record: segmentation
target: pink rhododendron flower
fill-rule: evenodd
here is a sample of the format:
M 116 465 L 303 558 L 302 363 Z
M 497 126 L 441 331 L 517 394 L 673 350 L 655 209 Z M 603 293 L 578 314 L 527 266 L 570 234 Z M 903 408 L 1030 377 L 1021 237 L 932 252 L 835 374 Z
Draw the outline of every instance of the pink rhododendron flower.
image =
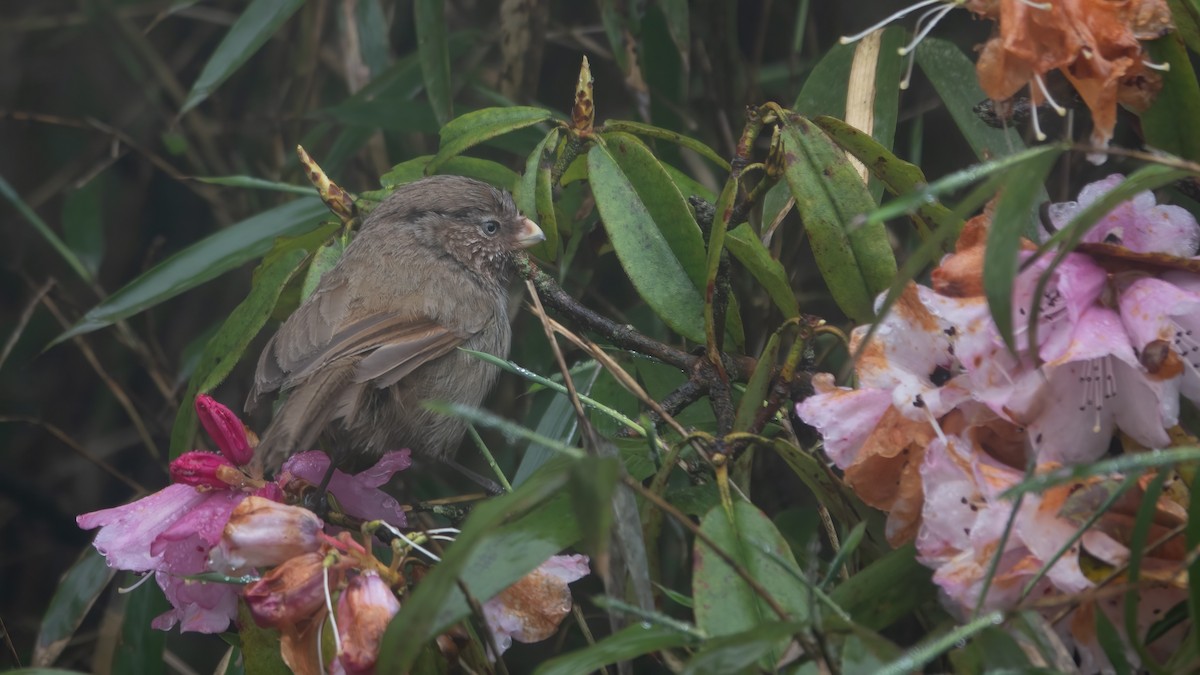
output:
M 1183 208 L 1172 205 L 1158 205 L 1152 191 L 1143 191 L 1112 209 L 1084 235 L 1083 242 L 1118 244 L 1138 253 L 1161 253 L 1182 257 L 1194 256 L 1200 246 L 1200 227 L 1193 216 Z M 1078 213 L 1108 193 L 1126 178 L 1120 174 L 1112 174 L 1106 178 L 1086 185 L 1080 192 L 1077 201 L 1050 204 L 1048 214 L 1055 229 L 1065 228 Z
M 225 525 L 219 543 L 209 554 L 210 569 L 229 575 L 241 574 L 252 568 L 277 565 L 300 554 L 315 551 L 321 546 L 323 522 L 314 513 L 301 507 L 278 503 L 261 497 L 251 496 L 241 502 L 232 512 Z
M 587 555 L 554 555 L 532 572 L 484 604 L 483 612 L 501 654 L 509 647 L 514 639 L 526 643 L 541 641 L 551 636 L 573 606 L 568 584 L 590 573 Z
M 383 485 L 397 472 L 409 468 L 412 462 L 410 449 L 404 449 L 384 454 L 375 465 L 358 474 L 350 475 L 335 469 L 327 487 L 328 492 L 334 496 L 346 514 L 365 520 L 383 520 L 397 527 L 404 527 L 408 521 L 397 499 L 377 488 Z M 294 455 L 283 463 L 279 476 L 280 485 L 286 485 L 291 478 L 300 478 L 314 485 L 320 484 L 330 465 L 330 456 L 318 451 L 311 451 Z
M 152 572 L 174 608 L 153 620 L 153 627 L 165 630 L 180 622 L 182 630 L 213 633 L 225 630 L 236 611 L 237 587 L 228 584 L 188 580 L 183 578 L 208 571 L 208 553 L 217 544 L 233 509 L 251 493 L 280 497 L 278 489 L 246 476 L 225 457 L 212 453 L 194 451 L 183 454 L 172 463 L 171 474 L 178 482 L 132 503 L 79 516 L 76 522 L 84 529 L 101 528 L 93 544 L 106 558 L 109 566 L 136 572 Z M 235 457 L 246 456 L 233 436 L 240 431 L 243 442 L 248 443 L 244 427 L 234 427 L 227 422 L 234 414 L 208 396 L 197 397 L 197 412 L 207 428 L 217 429 L 214 440 L 222 450 Z
M 1160 379 L 1180 376 L 1179 386 L 1182 394 L 1195 403 L 1200 403 L 1200 277 L 1190 274 L 1173 272 L 1165 274 L 1161 279 L 1145 277 L 1135 280 L 1120 293 L 1119 300 L 1121 317 L 1130 335 L 1141 364 L 1152 378 Z

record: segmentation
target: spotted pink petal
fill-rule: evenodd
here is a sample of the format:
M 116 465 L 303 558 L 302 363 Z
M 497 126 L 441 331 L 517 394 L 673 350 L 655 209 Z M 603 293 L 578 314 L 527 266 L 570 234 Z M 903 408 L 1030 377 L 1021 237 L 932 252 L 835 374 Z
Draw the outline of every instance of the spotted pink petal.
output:
M 327 488 L 347 514 L 366 520 L 383 520 L 397 527 L 405 527 L 406 517 L 398 501 L 393 497 L 377 488 L 387 482 L 393 474 L 411 466 L 411 450 L 405 449 L 384 454 L 374 466 L 354 476 L 335 469 Z M 294 476 L 313 484 L 319 484 L 324 477 L 330 464 L 330 458 L 319 450 L 295 454 L 282 465 L 281 474 Z

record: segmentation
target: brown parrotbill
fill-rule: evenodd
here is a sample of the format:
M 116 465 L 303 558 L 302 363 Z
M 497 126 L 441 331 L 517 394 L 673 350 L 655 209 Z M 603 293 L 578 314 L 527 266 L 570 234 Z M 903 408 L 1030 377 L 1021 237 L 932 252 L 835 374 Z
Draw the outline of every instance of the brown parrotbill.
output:
M 508 311 L 508 289 L 513 253 L 545 239 L 537 225 L 520 214 L 510 195 L 483 182 L 456 176 L 434 176 L 401 186 L 371 212 L 337 264 L 323 276 L 316 289 L 285 322 L 262 351 L 247 408 L 252 408 L 267 393 L 279 391 L 287 394 L 256 449 L 256 458 L 272 473 L 292 454 L 317 448 L 320 438 L 338 463 L 363 463 L 387 451 L 405 448 L 434 459 L 449 460 L 465 432 L 465 421 L 426 410 L 421 403 L 429 399 L 478 406 L 494 384 L 498 370 L 459 347 L 507 357 L 511 339 Z

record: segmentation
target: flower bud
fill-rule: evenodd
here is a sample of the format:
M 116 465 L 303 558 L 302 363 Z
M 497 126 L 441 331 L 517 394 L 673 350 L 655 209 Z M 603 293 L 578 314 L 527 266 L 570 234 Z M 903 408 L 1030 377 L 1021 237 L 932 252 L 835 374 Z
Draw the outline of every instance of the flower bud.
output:
M 189 451 L 182 454 L 170 463 L 169 470 L 172 482 L 197 487 L 224 489 L 230 487 L 217 475 L 222 467 L 233 467 L 227 459 L 217 454 L 204 451 Z
M 249 442 L 246 428 L 234 412 L 206 394 L 199 394 L 195 400 L 195 407 L 200 422 L 208 434 L 216 444 L 223 455 L 236 465 L 241 466 L 248 464 L 253 457 L 253 448 Z
M 337 626 L 342 648 L 339 660 L 345 672 L 351 675 L 374 672 L 374 666 L 379 654 L 380 642 L 390 620 L 400 610 L 400 604 L 389 586 L 372 570 L 352 578 L 339 600 L 337 608 Z
M 318 552 L 310 552 L 290 559 L 269 571 L 263 578 L 244 587 L 243 598 L 254 620 L 259 626 L 278 628 L 294 624 L 311 618 L 325 602 L 325 574 L 329 575 L 329 587 L 334 587 L 339 583 L 342 570 L 336 566 L 326 569 L 324 562 L 325 556 Z
M 232 512 L 224 528 L 220 542 L 210 553 L 210 564 L 214 570 L 230 573 L 247 568 L 276 565 L 301 554 L 315 551 L 320 547 L 323 522 L 315 514 L 304 508 L 283 504 L 259 496 L 248 496 Z

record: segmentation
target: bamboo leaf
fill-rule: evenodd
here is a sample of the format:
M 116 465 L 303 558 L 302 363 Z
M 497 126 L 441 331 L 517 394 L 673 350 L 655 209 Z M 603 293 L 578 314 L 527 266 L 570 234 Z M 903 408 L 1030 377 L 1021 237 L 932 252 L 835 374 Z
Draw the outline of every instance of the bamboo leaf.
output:
M 469 148 L 500 135 L 535 125 L 552 119 L 552 113 L 545 109 L 532 107 L 514 106 L 501 108 L 486 108 L 470 112 L 451 120 L 442 127 L 440 134 L 441 145 L 438 152 L 429 162 L 426 168 L 427 174 L 435 174 L 446 161 L 460 154 Z

